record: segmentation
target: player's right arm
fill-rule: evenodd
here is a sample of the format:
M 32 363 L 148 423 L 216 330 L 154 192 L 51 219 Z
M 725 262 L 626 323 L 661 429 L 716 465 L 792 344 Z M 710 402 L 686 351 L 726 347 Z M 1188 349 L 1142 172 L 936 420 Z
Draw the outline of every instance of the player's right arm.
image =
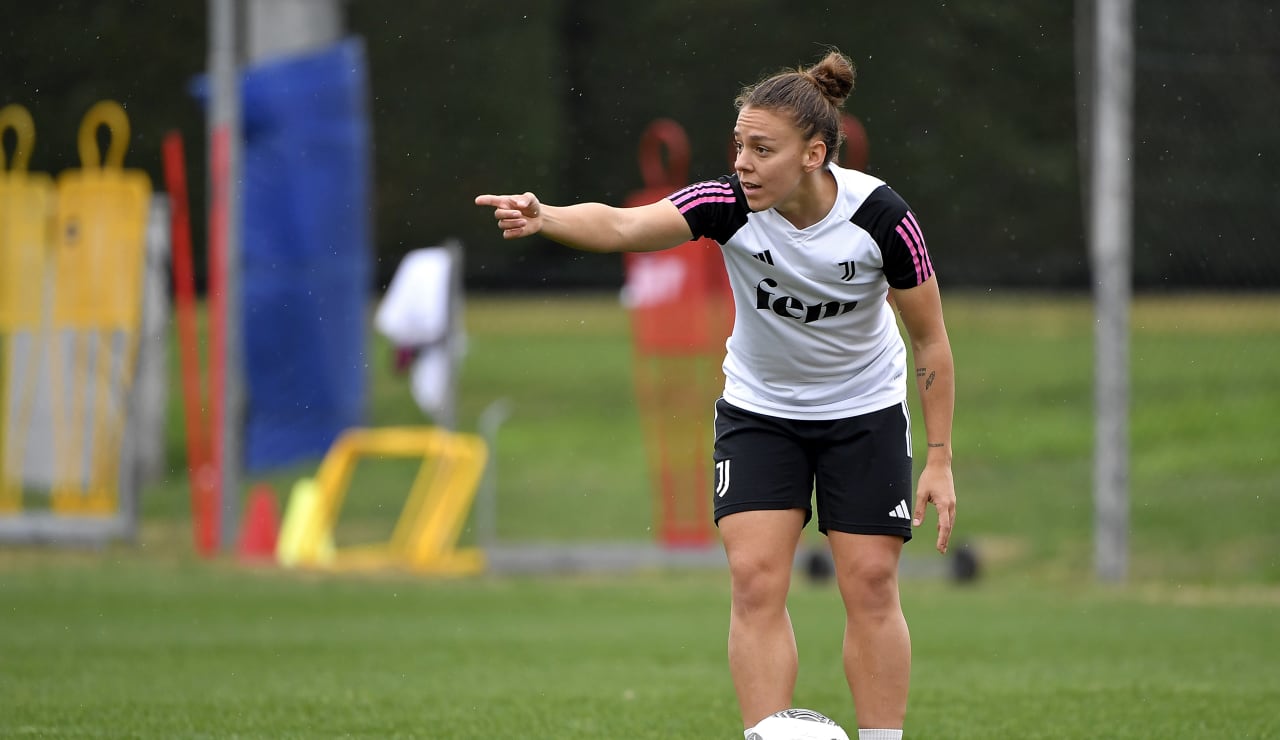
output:
M 482 195 L 475 198 L 475 205 L 493 207 L 495 219 L 505 239 L 523 238 L 539 232 L 557 242 L 579 250 L 604 253 L 617 252 L 648 252 L 674 247 L 693 238 L 689 224 L 670 200 L 664 199 L 645 206 L 620 208 L 592 202 L 563 206 L 552 206 L 540 203 L 534 194 L 526 192 L 520 195 Z

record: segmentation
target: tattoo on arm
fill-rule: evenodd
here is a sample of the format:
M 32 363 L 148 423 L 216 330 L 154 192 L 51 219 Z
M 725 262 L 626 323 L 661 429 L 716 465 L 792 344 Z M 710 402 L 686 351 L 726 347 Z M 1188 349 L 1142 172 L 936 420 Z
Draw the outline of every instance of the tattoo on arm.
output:
M 936 371 L 934 372 L 930 372 L 927 379 L 925 383 L 925 390 L 929 390 L 936 378 Z
M 922 367 L 916 369 L 916 377 L 919 378 L 924 377 L 927 371 L 928 370 Z
M 932 442 L 928 443 L 928 448 L 942 448 L 946 446 L 945 443 L 933 443 Z

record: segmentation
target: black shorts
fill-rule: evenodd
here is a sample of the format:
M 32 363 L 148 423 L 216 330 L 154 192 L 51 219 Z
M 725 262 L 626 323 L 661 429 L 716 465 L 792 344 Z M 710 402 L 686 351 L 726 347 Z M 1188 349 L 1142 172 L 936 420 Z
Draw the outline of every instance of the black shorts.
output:
M 716 402 L 714 458 L 715 464 L 714 516 L 716 523 L 725 516 L 739 511 L 805 509 L 805 524 L 812 518 L 812 500 L 816 500 L 819 530 L 825 534 L 829 530 L 858 534 L 885 534 L 902 536 L 905 542 L 912 537 L 912 465 L 909 415 L 905 403 L 851 418 L 828 420 L 794 420 L 763 415 L 739 409 L 720 399 Z

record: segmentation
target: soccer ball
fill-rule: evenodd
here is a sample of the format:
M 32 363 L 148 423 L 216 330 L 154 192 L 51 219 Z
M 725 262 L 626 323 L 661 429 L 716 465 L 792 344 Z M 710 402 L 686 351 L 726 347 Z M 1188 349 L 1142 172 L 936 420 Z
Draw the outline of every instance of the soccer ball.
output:
M 767 717 L 746 733 L 746 740 L 849 740 L 849 735 L 832 720 L 818 712 L 805 709 L 794 708 L 784 710 Z

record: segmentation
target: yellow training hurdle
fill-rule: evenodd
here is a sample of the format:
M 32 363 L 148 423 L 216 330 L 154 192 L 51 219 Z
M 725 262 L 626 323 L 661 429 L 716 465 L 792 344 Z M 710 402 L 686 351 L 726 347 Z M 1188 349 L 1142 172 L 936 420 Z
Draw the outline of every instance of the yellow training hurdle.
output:
M 484 569 L 483 553 L 477 548 L 457 549 L 457 541 L 473 501 L 487 458 L 487 447 L 480 437 L 432 427 L 386 427 L 349 430 L 335 441 L 321 464 L 312 487 L 297 487 L 286 508 L 277 554 L 283 564 L 339 570 L 353 570 L 397 567 L 419 572 L 458 575 L 478 573 Z M 420 457 L 422 461 L 388 542 L 347 548 L 334 548 L 332 536 L 359 457 Z

